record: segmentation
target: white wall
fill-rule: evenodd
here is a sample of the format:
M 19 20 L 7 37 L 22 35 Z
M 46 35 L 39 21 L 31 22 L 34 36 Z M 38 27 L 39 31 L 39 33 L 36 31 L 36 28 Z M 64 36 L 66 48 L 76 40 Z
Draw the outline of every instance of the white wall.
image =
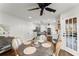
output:
M 34 28 L 32 23 L 26 23 L 28 22 L 24 20 L 10 15 L 4 13 L 0 13 L 0 24 L 6 25 L 8 27 L 10 35 L 20 37 L 24 36 L 22 37 L 26 37 L 28 31 L 29 33 L 29 30 L 31 34 L 32 33 L 31 30 L 32 29 Z
M 65 31 L 64 32 L 65 28 L 65 20 L 70 18 L 77 17 L 77 21 L 78 19 L 77 24 L 77 45 L 78 51 L 76 52 L 72 50 L 69 50 L 69 49 L 65 47 L 65 42 L 66 42 L 64 38 L 64 42 L 63 49 L 64 49 L 73 54 L 74 55 L 79 55 L 79 29 L 78 31 L 79 27 L 79 7 L 74 7 L 76 8 L 73 8 L 68 11 L 61 14 L 61 20 L 60 18 L 61 22 L 61 29 L 62 27 L 61 32 L 62 36 L 63 34 Z
M 29 35 L 26 34 L 31 34 L 32 34 L 32 30 L 35 28 L 36 24 L 40 23 L 41 25 L 46 26 L 48 22 L 50 22 L 54 30 L 54 26 L 55 22 L 52 21 L 56 19 L 52 17 L 53 18 L 48 20 L 44 19 L 39 19 L 39 17 L 37 21 L 36 19 L 35 21 L 32 19 L 30 19 L 34 21 L 28 22 L 27 23 L 27 18 L 26 20 L 18 18 L 18 17 L 13 16 L 9 14 L 0 12 L 0 24 L 2 24 L 8 27 L 8 30 L 11 36 L 21 37 L 24 38 L 28 38 L 28 37 L 30 38 L 32 37 L 30 37 L 29 36 L 31 35 L 27 36 Z M 42 23 L 39 22 L 42 21 Z

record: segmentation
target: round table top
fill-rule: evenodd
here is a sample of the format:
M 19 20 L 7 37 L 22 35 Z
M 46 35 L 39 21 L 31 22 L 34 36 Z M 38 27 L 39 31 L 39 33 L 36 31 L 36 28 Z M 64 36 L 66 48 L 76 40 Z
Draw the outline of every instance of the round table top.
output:
M 23 54 L 31 54 L 35 53 L 37 49 L 34 47 L 28 47 L 26 48 L 25 48 L 23 52 L 25 53 Z
M 37 44 L 35 44 L 35 42 L 32 43 L 28 45 L 22 44 L 18 47 L 18 49 L 17 53 L 21 56 L 47 56 L 52 55 L 52 43 L 48 41 L 42 42 L 44 43 L 38 43 L 40 42 L 36 41 Z

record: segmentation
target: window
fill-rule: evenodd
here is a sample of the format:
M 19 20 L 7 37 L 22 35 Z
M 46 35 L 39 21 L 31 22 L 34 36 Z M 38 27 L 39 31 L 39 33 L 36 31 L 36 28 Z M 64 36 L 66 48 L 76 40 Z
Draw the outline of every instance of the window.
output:
M 65 34 L 66 42 L 66 47 L 67 47 L 76 51 L 77 51 L 77 18 L 75 16 L 74 18 L 66 19 L 65 22 L 65 32 L 66 36 Z

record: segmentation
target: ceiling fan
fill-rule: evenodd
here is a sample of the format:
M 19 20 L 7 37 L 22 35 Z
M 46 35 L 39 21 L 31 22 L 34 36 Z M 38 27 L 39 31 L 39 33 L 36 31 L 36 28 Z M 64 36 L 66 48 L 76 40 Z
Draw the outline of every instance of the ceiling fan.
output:
M 27 9 L 30 11 L 34 10 L 41 9 L 40 14 L 41 17 L 43 14 L 44 9 L 50 12 L 54 12 L 55 14 L 56 10 L 54 9 L 52 9 L 46 6 L 48 6 L 52 3 L 37 3 L 38 5 L 38 7 L 31 9 Z

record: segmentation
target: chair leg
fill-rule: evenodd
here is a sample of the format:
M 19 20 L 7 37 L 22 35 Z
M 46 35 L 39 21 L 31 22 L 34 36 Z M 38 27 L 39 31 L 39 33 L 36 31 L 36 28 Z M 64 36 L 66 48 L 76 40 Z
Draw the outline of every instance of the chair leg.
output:
M 18 55 L 17 50 L 14 50 L 16 56 L 19 56 L 19 53 Z
M 60 51 L 60 47 L 56 49 L 55 54 L 57 56 L 58 56 Z

